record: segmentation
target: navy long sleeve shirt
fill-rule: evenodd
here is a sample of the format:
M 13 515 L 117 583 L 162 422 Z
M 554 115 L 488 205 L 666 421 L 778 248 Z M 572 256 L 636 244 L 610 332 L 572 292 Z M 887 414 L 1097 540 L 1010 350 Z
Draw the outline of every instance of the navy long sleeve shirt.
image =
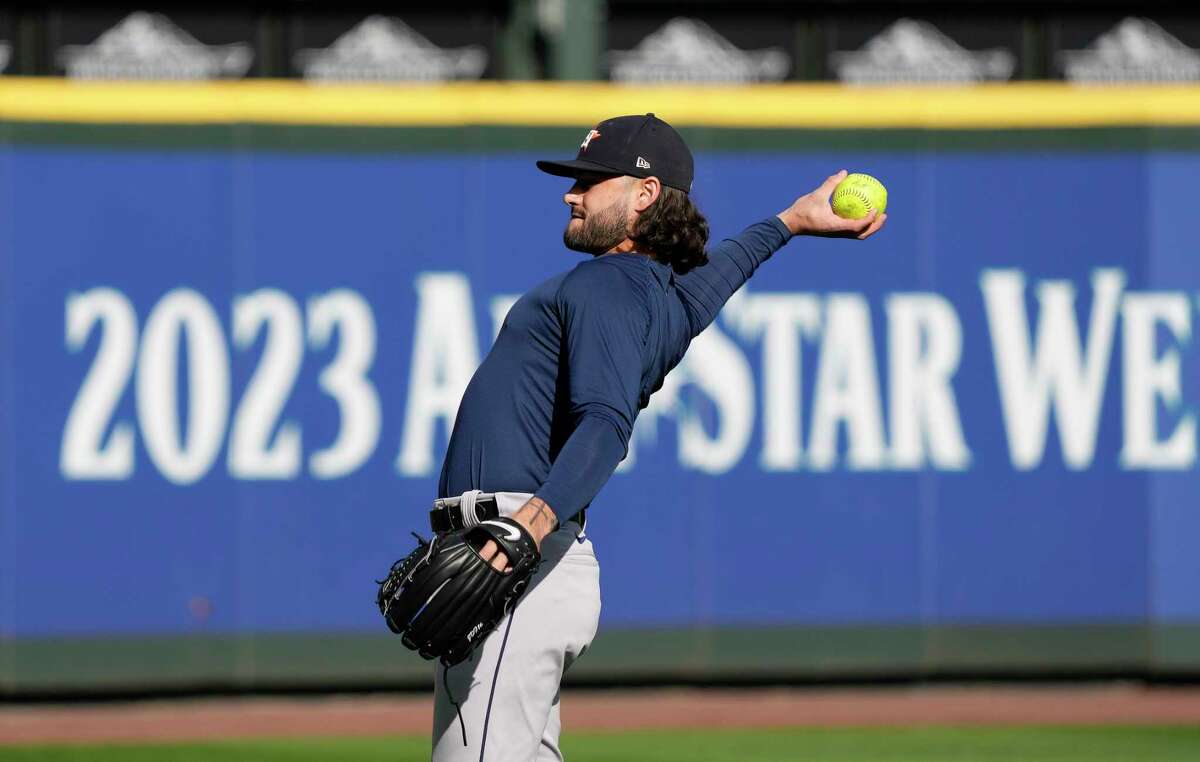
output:
M 684 354 L 691 340 L 712 322 L 726 301 L 791 234 L 779 219 L 772 216 L 709 250 L 709 263 L 679 276 L 668 266 L 641 254 L 607 254 L 590 259 L 532 289 L 511 307 L 493 347 L 475 373 L 462 398 L 441 473 L 438 496 L 455 496 L 468 490 L 530 492 L 544 500 L 564 522 L 589 504 L 626 454 L 636 416 Z

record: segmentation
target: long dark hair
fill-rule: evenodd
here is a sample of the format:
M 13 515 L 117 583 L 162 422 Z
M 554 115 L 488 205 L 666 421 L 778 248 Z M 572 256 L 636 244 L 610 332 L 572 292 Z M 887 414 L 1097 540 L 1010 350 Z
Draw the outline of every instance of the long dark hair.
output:
M 658 200 L 638 216 L 630 239 L 653 255 L 655 259 L 670 265 L 676 273 L 683 274 L 695 267 L 706 264 L 708 260 L 705 249 L 709 236 L 708 221 L 692 202 L 686 192 L 663 185 Z

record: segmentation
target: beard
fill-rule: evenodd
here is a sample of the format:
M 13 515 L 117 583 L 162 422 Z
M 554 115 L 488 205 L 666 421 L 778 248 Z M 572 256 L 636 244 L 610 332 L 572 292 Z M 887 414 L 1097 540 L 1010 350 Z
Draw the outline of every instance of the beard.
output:
M 595 256 L 606 253 L 624 240 L 627 236 L 628 203 L 616 202 L 607 208 L 580 219 L 578 226 L 570 224 L 577 218 L 572 218 L 563 234 L 563 241 L 566 247 L 572 250 L 591 254 Z

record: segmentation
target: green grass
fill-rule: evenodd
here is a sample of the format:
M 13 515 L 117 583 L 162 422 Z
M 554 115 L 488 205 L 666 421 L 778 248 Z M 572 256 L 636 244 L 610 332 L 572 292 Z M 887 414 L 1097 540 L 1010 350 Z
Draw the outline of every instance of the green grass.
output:
M 562 747 L 569 762 L 1005 762 L 1194 762 L 1200 758 L 1200 727 L 1020 727 L 1016 728 L 790 729 L 750 731 L 652 731 L 570 734 Z M 339 760 L 402 762 L 428 759 L 428 741 L 422 737 L 354 739 L 310 739 L 159 745 L 0 747 L 0 760 L 27 760 L 75 762 L 198 762 L 206 759 L 227 762 L 329 762 Z

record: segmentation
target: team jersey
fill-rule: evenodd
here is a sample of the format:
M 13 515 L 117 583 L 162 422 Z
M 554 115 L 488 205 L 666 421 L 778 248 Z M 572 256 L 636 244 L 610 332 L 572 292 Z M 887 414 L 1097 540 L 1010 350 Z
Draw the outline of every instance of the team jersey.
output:
M 461 401 L 440 476 L 439 497 L 454 496 L 471 489 L 535 493 L 551 507 L 562 523 L 589 504 L 625 456 L 637 414 L 684 355 L 692 339 L 706 328 L 729 298 L 792 235 L 778 218 L 771 217 L 716 245 L 708 252 L 709 262 L 682 275 L 650 257 L 636 253 L 599 255 L 535 287 L 514 304 L 504 321 L 492 349 L 476 371 Z

